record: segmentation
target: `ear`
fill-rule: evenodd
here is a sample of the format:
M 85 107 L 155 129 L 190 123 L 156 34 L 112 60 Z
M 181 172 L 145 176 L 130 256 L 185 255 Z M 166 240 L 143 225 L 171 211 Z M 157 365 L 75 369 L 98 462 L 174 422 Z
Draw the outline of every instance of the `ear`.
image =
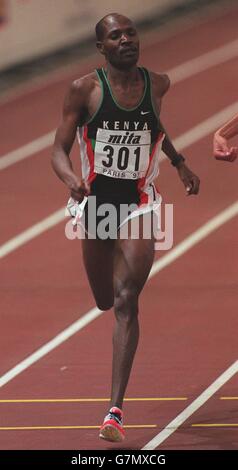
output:
M 97 41 L 96 44 L 96 46 L 99 51 L 102 55 L 105 55 L 104 46 L 102 42 L 101 41 Z

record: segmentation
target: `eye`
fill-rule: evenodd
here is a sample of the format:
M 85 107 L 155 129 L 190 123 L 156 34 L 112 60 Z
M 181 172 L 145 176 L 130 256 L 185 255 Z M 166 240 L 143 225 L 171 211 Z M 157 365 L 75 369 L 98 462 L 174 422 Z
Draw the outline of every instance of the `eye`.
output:
M 116 32 L 111 33 L 110 38 L 110 39 L 115 40 L 119 38 L 120 34 L 121 33 L 114 31 Z
M 135 36 L 136 34 L 136 30 L 134 29 L 129 29 L 128 31 L 128 35 L 131 36 Z

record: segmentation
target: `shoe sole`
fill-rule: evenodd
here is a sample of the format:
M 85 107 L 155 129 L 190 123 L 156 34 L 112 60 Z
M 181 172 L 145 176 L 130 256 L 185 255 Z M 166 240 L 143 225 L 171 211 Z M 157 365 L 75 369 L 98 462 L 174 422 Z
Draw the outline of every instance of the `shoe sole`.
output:
M 110 424 L 106 425 L 100 430 L 99 438 L 112 442 L 122 442 L 125 438 L 125 437 L 117 428 Z

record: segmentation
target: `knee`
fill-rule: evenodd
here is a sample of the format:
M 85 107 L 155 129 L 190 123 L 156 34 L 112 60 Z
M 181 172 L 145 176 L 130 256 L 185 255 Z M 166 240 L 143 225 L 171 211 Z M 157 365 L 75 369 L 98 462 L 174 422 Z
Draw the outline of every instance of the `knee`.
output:
M 118 316 L 122 317 L 126 320 L 129 320 L 137 316 L 138 312 L 138 294 L 137 289 L 133 286 L 126 286 L 124 287 L 123 287 L 115 293 L 114 304 L 115 312 L 116 316 Z

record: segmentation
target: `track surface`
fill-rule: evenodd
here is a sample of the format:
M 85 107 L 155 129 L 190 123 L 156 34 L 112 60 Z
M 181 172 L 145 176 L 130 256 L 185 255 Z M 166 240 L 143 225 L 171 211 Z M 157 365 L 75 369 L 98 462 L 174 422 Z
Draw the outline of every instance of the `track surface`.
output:
M 237 249 L 234 236 L 238 231 L 238 218 L 233 217 L 148 281 L 140 302 L 141 338 L 126 397 L 131 398 L 148 398 L 144 401 L 125 401 L 126 425 L 136 427 L 127 429 L 127 438 L 122 448 L 141 449 L 237 359 Z M 111 369 L 111 334 L 113 323 L 113 312 L 106 312 L 58 347 L 4 385 L 0 388 L 0 449 L 108 449 L 121 447 L 98 440 L 98 428 L 107 409 L 107 402 L 99 400 L 109 396 Z M 67 240 L 64 235 L 65 222 L 61 222 L 2 258 L 1 303 L 1 352 L 0 373 L 2 377 L 15 366 L 91 309 L 94 305 L 82 264 L 80 242 Z M 187 198 L 174 169 L 166 162 L 161 164 L 160 188 L 166 202 L 174 203 L 174 244 L 177 244 L 237 200 L 237 164 L 215 162 L 211 154 L 212 133 L 204 137 L 185 149 L 188 163 L 201 179 L 201 192 L 198 198 Z M 63 206 L 68 193 L 52 173 L 49 164 L 50 147 L 40 151 L 0 172 L 2 217 L 0 246 Z M 238 51 L 237 56 L 207 68 L 173 84 L 164 102 L 162 116 L 171 136 L 175 138 L 237 101 Z M 63 96 L 68 85 L 72 79 L 85 73 L 96 65 L 89 61 L 72 76 L 45 85 L 7 102 L 0 107 L 2 136 L 0 144 L 0 155 L 4 155 L 51 131 L 58 124 Z M 168 70 L 238 39 L 237 31 L 238 9 L 219 17 L 211 17 L 165 39 L 156 35 L 141 53 L 141 63 L 157 72 Z M 238 417 L 236 400 L 222 400 L 221 397 L 237 397 L 237 373 L 230 380 L 162 444 L 163 449 L 237 449 Z M 9 403 L 3 400 L 52 399 L 52 402 Z M 57 399 L 99 399 L 94 401 L 53 401 Z M 65 426 L 87 427 L 82 429 L 57 429 Z M 167 254 L 157 251 L 156 260 Z M 149 398 L 174 398 L 173 400 L 153 400 Z M 193 425 L 211 424 L 210 428 Z M 74 149 L 74 161 L 78 150 Z M 22 427 L 34 428 L 23 431 Z

